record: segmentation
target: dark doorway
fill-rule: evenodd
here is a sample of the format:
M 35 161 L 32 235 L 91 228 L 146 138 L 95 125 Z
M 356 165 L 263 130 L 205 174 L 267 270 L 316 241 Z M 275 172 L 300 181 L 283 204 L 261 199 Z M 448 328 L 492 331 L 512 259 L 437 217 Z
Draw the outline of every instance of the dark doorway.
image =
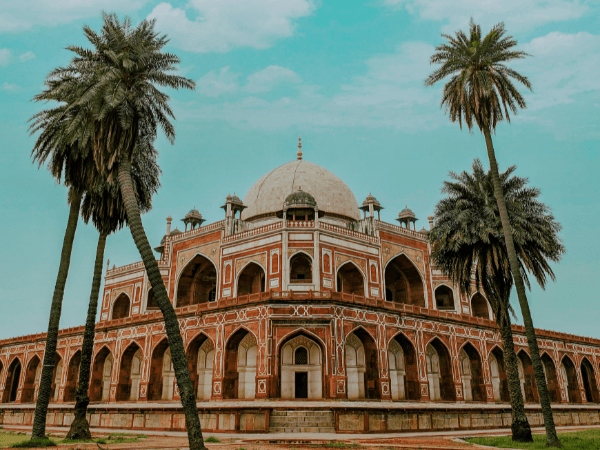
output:
M 308 372 L 295 372 L 295 399 L 304 399 L 308 398 Z

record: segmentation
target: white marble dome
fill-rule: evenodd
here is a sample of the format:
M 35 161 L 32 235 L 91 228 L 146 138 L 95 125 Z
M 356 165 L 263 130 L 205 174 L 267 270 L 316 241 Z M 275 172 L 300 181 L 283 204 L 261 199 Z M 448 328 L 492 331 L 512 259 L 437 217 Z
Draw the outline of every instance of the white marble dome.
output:
M 244 199 L 244 205 L 248 207 L 243 211 L 241 219 L 246 220 L 264 214 L 273 213 L 283 210 L 284 202 L 286 197 L 299 189 L 310 194 L 315 198 L 320 211 L 340 215 L 353 220 L 360 220 L 360 213 L 357 200 L 352 192 L 344 182 L 334 174 L 320 166 L 304 160 L 296 160 L 276 168 L 259 179 L 250 189 Z

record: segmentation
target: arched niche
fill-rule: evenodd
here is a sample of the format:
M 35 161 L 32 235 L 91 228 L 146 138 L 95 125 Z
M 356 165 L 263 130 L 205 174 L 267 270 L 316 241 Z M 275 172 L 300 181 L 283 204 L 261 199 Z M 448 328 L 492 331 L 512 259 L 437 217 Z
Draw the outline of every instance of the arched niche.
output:
M 139 388 L 141 377 L 141 373 L 143 365 L 143 354 L 140 348 L 136 343 L 131 343 L 122 354 L 116 398 L 117 401 L 137 401 L 139 397 Z
M 79 349 L 71 358 L 69 362 L 67 374 L 67 381 L 65 387 L 63 402 L 74 402 L 75 400 L 76 389 L 78 385 L 79 379 L 79 374 L 81 359 L 81 352 Z
M 429 385 L 429 393 L 431 401 L 456 401 L 452 372 L 450 354 L 447 348 L 439 339 L 436 338 L 431 341 L 426 350 L 426 362 Z
M 489 360 L 490 372 L 493 389 L 493 394 L 495 402 L 510 402 L 510 396 L 508 386 L 508 381 L 503 353 L 501 349 L 497 347 L 494 347 L 489 356 Z
M 305 253 L 301 252 L 296 252 L 290 259 L 290 283 L 312 283 L 312 260 L 310 256 Z
M 407 337 L 400 333 L 390 341 L 388 349 L 388 362 L 392 400 L 420 400 L 418 374 L 418 370 L 416 354 L 414 347 Z
M 482 318 L 484 319 L 491 320 L 490 308 L 486 299 L 481 293 L 477 292 L 471 298 L 471 306 L 472 316 Z
M 567 399 L 569 403 L 581 403 L 580 393 L 578 384 L 577 380 L 576 371 L 575 365 L 569 357 L 565 355 L 561 362 L 561 375 L 563 379 L 563 384 L 567 393 Z
M 400 254 L 389 261 L 385 268 L 385 284 L 386 300 L 404 304 L 408 304 L 422 307 L 426 306 L 423 280 L 418 270 L 405 254 Z
M 59 387 L 61 383 L 62 373 L 63 364 L 62 359 L 58 353 L 55 356 L 55 361 L 54 365 L 52 381 L 51 390 L 51 398 L 53 402 L 57 402 L 58 400 L 60 388 Z
M 539 398 L 537 390 L 537 386 L 534 373 L 532 362 L 528 354 L 522 349 L 517 355 L 517 359 L 521 389 L 523 395 L 524 401 L 529 403 L 538 402 Z
M 246 398 L 255 398 L 256 389 L 257 347 L 256 339 L 253 334 L 245 329 L 241 328 L 231 336 L 226 345 L 225 356 L 225 374 L 223 382 L 223 396 L 225 399 Z
M 584 357 L 581 364 L 581 372 L 586 398 L 587 403 L 600 403 L 600 400 L 597 386 L 596 377 L 594 373 L 593 367 L 587 358 Z
M 375 399 L 379 398 L 379 377 L 378 350 L 375 342 L 369 333 L 359 327 L 347 336 L 345 345 L 348 399 Z
M 92 367 L 92 372 L 89 391 L 89 397 L 91 402 L 109 401 L 110 395 L 110 389 L 113 361 L 112 355 L 108 348 L 104 347 L 96 354 Z
M 129 317 L 130 313 L 130 308 L 131 304 L 129 296 L 125 293 L 121 293 L 114 302 L 112 312 L 111 319 L 114 320 Z
M 30 360 L 27 366 L 21 400 L 22 403 L 31 403 L 35 401 L 37 396 L 37 391 L 39 384 L 41 374 L 42 364 L 38 356 L 34 355 Z
M 321 346 L 311 337 L 302 334 L 292 337 L 280 346 L 280 388 L 282 398 L 291 399 L 318 399 L 323 398 L 323 354 Z
M 156 311 L 160 310 L 158 304 L 154 295 L 153 288 L 150 288 L 147 295 L 146 310 L 152 311 Z
M 347 294 L 352 294 L 365 297 L 365 280 L 363 274 L 353 262 L 349 261 L 340 266 L 337 271 L 337 275 L 336 279 L 337 283 L 337 292 L 341 292 Z
M 175 376 L 172 361 L 171 355 L 167 339 L 163 339 L 160 343 L 156 345 L 152 353 L 148 390 L 148 401 L 167 400 L 171 400 L 173 397 Z
M 214 346 L 212 340 L 208 338 L 204 333 L 199 333 L 188 346 L 187 353 L 189 368 L 197 399 L 207 401 L 211 399 L 212 393 L 213 363 L 214 365 Z
M 485 401 L 485 388 L 483 380 L 483 373 L 480 356 L 476 350 L 470 343 L 466 343 L 459 353 L 459 359 L 463 388 L 463 393 L 465 401 L 474 401 L 481 402 Z
M 201 255 L 197 255 L 189 261 L 180 275 L 177 290 L 176 303 L 176 307 L 182 307 L 197 304 L 207 303 L 216 300 L 216 294 L 217 272 L 214 263 L 207 258 Z
M 438 310 L 455 310 L 455 305 L 453 291 L 451 288 L 445 285 L 441 285 L 435 288 L 434 294 L 436 302 L 436 306 Z
M 261 266 L 255 262 L 251 262 L 245 266 L 238 276 L 237 285 L 237 295 L 239 296 L 259 293 L 261 292 L 265 292 L 265 272 Z
M 18 387 L 20 379 L 22 367 L 19 358 L 14 358 L 12 362 L 10 363 L 5 384 L 3 403 L 15 402 L 17 398 Z
M 560 389 L 557 376 L 555 365 L 551 357 L 547 353 L 543 353 L 541 358 L 542 360 L 549 395 L 551 402 L 560 402 Z

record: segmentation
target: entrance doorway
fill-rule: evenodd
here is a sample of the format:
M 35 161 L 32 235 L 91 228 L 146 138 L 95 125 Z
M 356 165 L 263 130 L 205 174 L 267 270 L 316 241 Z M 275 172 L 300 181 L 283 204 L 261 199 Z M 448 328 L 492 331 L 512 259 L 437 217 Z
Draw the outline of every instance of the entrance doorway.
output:
M 308 399 L 308 372 L 295 372 L 295 399 Z

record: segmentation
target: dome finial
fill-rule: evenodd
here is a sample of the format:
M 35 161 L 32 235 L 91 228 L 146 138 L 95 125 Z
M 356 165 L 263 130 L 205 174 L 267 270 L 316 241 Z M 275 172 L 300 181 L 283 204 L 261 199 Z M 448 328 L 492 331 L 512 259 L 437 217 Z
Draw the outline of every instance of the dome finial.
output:
M 297 158 L 298 160 L 302 160 L 302 154 L 301 147 L 302 149 L 301 138 L 299 134 L 298 143 L 298 149 Z

